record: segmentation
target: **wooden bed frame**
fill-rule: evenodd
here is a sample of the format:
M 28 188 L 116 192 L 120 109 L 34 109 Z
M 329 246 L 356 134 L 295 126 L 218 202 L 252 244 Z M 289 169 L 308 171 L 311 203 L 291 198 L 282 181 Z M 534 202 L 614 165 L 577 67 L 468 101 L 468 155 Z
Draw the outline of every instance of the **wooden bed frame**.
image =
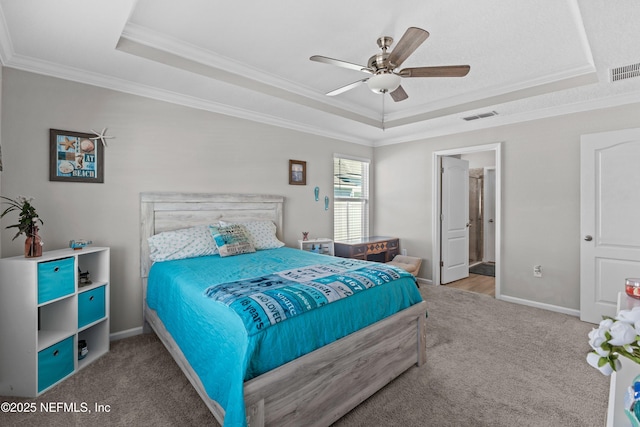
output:
M 372 325 L 246 382 L 244 388 L 247 422 L 251 427 L 274 426 L 329 426 L 413 365 L 422 365 L 426 360 L 426 305 L 424 301 Z M 268 219 L 276 223 L 278 239 L 283 240 L 283 197 L 265 195 L 186 193 L 141 193 L 141 272 L 143 287 L 143 310 L 146 322 L 152 327 L 218 421 L 223 424 L 224 410 L 217 402 L 209 398 L 200 380 L 154 310 L 146 306 L 147 275 L 151 266 L 147 238 L 159 232 L 214 222 L 221 219 L 232 221 Z

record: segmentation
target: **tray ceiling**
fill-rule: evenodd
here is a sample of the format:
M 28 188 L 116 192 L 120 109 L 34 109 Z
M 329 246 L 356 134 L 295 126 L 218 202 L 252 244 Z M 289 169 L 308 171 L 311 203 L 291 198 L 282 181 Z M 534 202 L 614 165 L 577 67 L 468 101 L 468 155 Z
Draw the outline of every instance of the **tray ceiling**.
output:
M 610 69 L 640 62 L 640 3 L 632 0 L 619 0 L 614 7 L 604 0 L 539 0 L 535 2 L 509 2 L 490 0 L 431 2 L 416 0 L 350 2 L 327 0 L 320 2 L 228 2 L 205 0 L 121 0 L 117 1 L 81 0 L 48 1 L 37 0 L 0 0 L 0 61 L 5 66 L 63 78 L 348 141 L 375 146 L 590 109 L 640 101 L 640 76 L 611 82 Z M 365 65 L 369 57 L 378 52 L 377 37 L 392 36 L 396 43 L 410 25 L 428 30 L 431 36 L 404 62 L 403 67 L 469 64 L 472 70 L 464 78 L 414 78 L 401 81 L 410 98 L 396 103 L 387 95 L 374 94 L 364 85 L 331 98 L 324 93 L 368 76 L 361 72 L 310 61 L 310 55 L 320 55 Z

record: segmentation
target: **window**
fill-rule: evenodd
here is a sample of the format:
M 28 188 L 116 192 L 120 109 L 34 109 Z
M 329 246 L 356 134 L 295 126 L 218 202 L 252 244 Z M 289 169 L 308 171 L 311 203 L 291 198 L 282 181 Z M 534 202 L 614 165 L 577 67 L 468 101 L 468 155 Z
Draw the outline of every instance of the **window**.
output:
M 352 158 L 334 154 L 334 240 L 342 240 L 368 237 L 369 233 L 369 160 Z

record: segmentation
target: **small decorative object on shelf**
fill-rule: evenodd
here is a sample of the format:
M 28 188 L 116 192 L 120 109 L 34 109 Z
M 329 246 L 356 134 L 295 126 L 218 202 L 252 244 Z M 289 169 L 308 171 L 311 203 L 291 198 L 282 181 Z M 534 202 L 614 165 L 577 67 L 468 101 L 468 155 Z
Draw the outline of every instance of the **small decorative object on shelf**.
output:
M 42 256 L 42 249 L 43 243 L 38 233 L 39 229 L 36 222 L 40 222 L 43 226 L 43 221 L 38 215 L 32 204 L 33 198 L 27 198 L 23 196 L 18 196 L 15 200 L 2 196 L 1 198 L 5 200 L 9 205 L 0 215 L 0 219 L 8 213 L 14 211 L 19 211 L 19 223 L 5 227 L 8 228 L 17 228 L 19 232 L 13 237 L 13 241 L 20 235 L 24 233 L 26 236 L 24 256 L 28 258 Z
M 85 358 L 89 352 L 86 340 L 78 340 L 78 360 L 81 360 Z
M 308 239 L 309 232 L 302 232 L 303 237 L 303 241 L 307 241 Z
M 91 282 L 90 277 L 89 271 L 83 272 L 78 267 L 78 280 L 79 286 L 84 286 L 92 284 L 92 280 Z
M 625 281 L 625 291 L 628 296 L 635 298 L 640 299 L 640 278 L 627 278 Z
M 86 246 L 93 243 L 92 242 L 91 240 L 79 239 L 77 240 L 71 240 L 69 243 L 69 247 L 75 250 L 80 250 Z
M 29 258 L 32 257 L 38 257 L 42 256 L 42 249 L 43 243 L 38 233 L 39 228 L 37 226 L 33 226 L 25 241 L 25 257 Z

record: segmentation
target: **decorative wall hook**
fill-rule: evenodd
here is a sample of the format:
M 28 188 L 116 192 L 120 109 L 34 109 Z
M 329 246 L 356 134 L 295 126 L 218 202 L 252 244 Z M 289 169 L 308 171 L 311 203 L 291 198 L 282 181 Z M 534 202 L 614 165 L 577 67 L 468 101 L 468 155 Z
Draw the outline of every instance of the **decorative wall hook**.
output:
M 320 190 L 318 186 L 316 186 L 314 190 L 315 200 L 316 201 L 320 200 L 319 199 L 319 192 Z
M 325 210 L 328 210 L 329 206 L 329 197 L 327 196 L 326 195 L 324 200 L 325 206 Z

